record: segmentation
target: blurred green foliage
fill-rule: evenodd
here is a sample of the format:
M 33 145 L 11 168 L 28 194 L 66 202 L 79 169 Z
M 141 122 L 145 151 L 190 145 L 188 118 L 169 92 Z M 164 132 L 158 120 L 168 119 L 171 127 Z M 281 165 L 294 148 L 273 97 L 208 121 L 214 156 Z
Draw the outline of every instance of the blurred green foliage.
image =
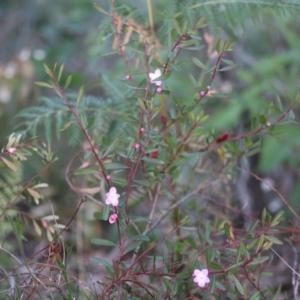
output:
M 124 171 L 117 170 L 125 163 L 122 159 L 133 155 L 133 132 L 138 120 L 137 107 L 142 104 L 136 101 L 133 90 L 125 79 L 126 74 L 133 76 L 138 87 L 143 89 L 145 85 L 145 66 L 137 60 L 138 69 L 132 69 L 128 74 L 119 55 L 109 16 L 100 12 L 91 1 L 76 0 L 60 1 L 33 0 L 21 2 L 1 1 L 0 26 L 5 29 L 0 34 L 1 89 L 8 91 L 9 97 L 0 94 L 1 128 L 1 139 L 4 147 L 7 136 L 12 133 L 12 128 L 28 136 L 33 135 L 48 143 L 60 159 L 41 176 L 52 187 L 48 191 L 48 196 L 56 205 L 64 221 L 70 219 L 70 206 L 75 209 L 75 198 L 65 181 L 65 170 L 72 154 L 85 145 L 85 140 L 61 99 L 53 98 L 53 93 L 34 83 L 49 80 L 44 71 L 44 63 L 51 67 L 56 63 L 66 65 L 60 81 L 64 85 L 72 73 L 72 79 L 67 94 L 73 106 L 77 106 L 80 119 L 99 147 L 119 152 L 118 162 L 107 162 L 106 169 L 116 175 L 114 183 L 125 186 Z M 152 2 L 156 43 L 159 58 L 151 56 L 153 71 L 167 60 L 172 46 L 184 30 L 191 30 L 193 23 L 199 16 L 203 16 L 203 24 L 208 23 L 208 27 L 199 26 L 197 38 L 188 51 L 182 51 L 177 62 L 170 65 L 171 76 L 164 79 L 164 97 L 169 120 L 175 119 L 180 109 L 184 112 L 192 109 L 200 91 L 206 89 L 217 58 L 215 48 L 217 39 L 230 40 L 235 43 L 233 51 L 227 52 L 221 67 L 226 71 L 218 73 L 210 89 L 210 97 L 206 97 L 199 107 L 186 116 L 185 123 L 180 129 L 184 132 L 196 117 L 212 116 L 194 133 L 196 144 L 199 136 L 205 135 L 211 141 L 227 130 L 231 137 L 250 131 L 267 122 L 275 122 L 296 98 L 298 102 L 300 71 L 299 65 L 300 49 L 300 23 L 299 14 L 293 14 L 293 5 L 289 8 L 273 7 L 273 11 L 255 1 L 248 4 L 236 2 L 233 6 L 210 5 L 211 1 L 175 1 L 161 0 Z M 241 153 L 239 144 L 244 143 L 248 156 L 259 153 L 259 163 L 254 167 L 264 175 L 272 175 L 276 168 L 284 166 L 285 172 L 295 178 L 289 196 L 294 207 L 298 210 L 299 178 L 300 161 L 297 154 L 300 150 L 299 123 L 299 109 L 297 105 L 286 117 L 285 121 L 268 130 L 268 135 L 262 134 L 235 144 L 230 150 L 237 156 Z M 151 37 L 151 24 L 146 3 L 129 0 L 116 2 L 117 12 L 125 21 L 118 23 L 131 59 L 143 57 L 143 48 L 139 41 Z M 172 165 L 178 185 L 195 185 L 199 177 L 191 176 L 191 171 L 202 154 L 186 154 Z M 163 142 L 154 130 L 151 134 L 152 149 L 146 155 L 151 155 L 153 148 L 170 152 L 180 144 L 173 131 Z M 26 181 L 37 173 L 41 165 L 38 159 L 34 158 L 23 164 L 22 169 L 11 179 L 12 183 Z M 91 221 L 91 216 L 96 207 L 92 206 L 82 218 L 90 222 L 92 230 L 86 234 L 78 248 L 89 249 L 90 245 L 85 243 L 94 232 L 105 231 L 105 225 L 98 227 L 98 221 Z M 145 197 L 144 189 L 133 194 L 134 206 Z M 147 156 L 143 162 L 158 165 L 168 154 L 154 161 Z M 109 1 L 97 1 L 105 11 L 110 11 Z M 148 171 L 163 182 L 155 167 L 151 166 Z M 148 185 L 142 177 L 134 183 L 134 187 Z M 84 84 L 84 95 L 78 104 L 78 90 Z M 94 177 L 85 176 L 86 184 L 97 184 Z M 36 213 L 34 202 L 29 202 L 27 209 Z M 24 196 L 17 199 L 17 203 L 29 198 Z M 158 97 L 153 103 L 158 107 L 160 103 Z M 159 126 L 160 122 L 156 116 L 155 125 Z M 90 153 L 83 158 L 88 161 Z M 69 239 L 76 240 L 76 234 Z M 114 149 L 109 148 L 113 143 Z

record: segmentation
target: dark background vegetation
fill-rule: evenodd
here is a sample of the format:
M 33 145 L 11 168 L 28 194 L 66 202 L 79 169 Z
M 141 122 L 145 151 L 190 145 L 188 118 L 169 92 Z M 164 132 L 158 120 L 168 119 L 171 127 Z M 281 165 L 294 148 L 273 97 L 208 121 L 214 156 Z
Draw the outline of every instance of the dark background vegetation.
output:
M 123 66 L 121 61 L 115 61 L 115 57 L 102 55 L 111 51 L 111 42 L 104 42 L 104 35 L 100 34 L 101 26 L 105 26 L 104 16 L 95 10 L 91 2 L 83 0 L 51 0 L 35 0 L 20 1 L 2 0 L 0 6 L 0 140 L 3 147 L 7 142 L 7 137 L 16 130 L 19 120 L 17 116 L 21 109 L 35 105 L 40 96 L 50 94 L 48 90 L 35 85 L 34 81 L 46 81 L 43 64 L 51 66 L 55 63 L 64 64 L 66 74 L 74 74 L 70 88 L 76 92 L 81 85 L 85 85 L 85 94 L 106 97 L 99 76 L 106 73 L 113 77 L 122 71 Z M 279 102 L 283 109 L 289 105 L 286 92 L 293 97 L 299 92 L 300 74 L 300 17 L 296 15 L 277 16 L 269 11 L 264 13 L 262 20 L 254 18 L 245 19 L 243 26 L 229 27 L 224 26 L 222 32 L 215 32 L 213 28 L 206 28 L 200 32 L 206 46 L 198 56 L 204 59 L 213 54 L 207 52 L 207 47 L 212 46 L 217 36 L 232 39 L 236 44 L 233 51 L 228 58 L 236 64 L 236 69 L 219 74 L 214 85 L 231 96 L 226 98 L 213 98 L 207 105 L 207 112 L 214 112 L 207 125 L 217 136 L 225 130 L 234 135 L 250 128 L 253 118 L 261 118 L 261 113 L 270 103 L 274 103 L 274 111 Z M 300 176 L 300 158 L 299 110 L 297 107 L 288 117 L 294 122 L 276 126 L 272 135 L 267 136 L 258 144 L 252 147 L 248 162 L 254 172 L 270 182 L 285 198 L 295 210 L 299 214 Z M 24 199 L 18 204 L 21 209 L 34 216 L 52 215 L 50 201 L 58 213 L 62 224 L 66 224 L 76 209 L 77 201 L 65 182 L 64 171 L 71 153 L 77 149 L 65 142 L 67 133 L 63 132 L 61 139 L 53 138 L 50 146 L 60 159 L 43 174 L 44 180 L 50 186 L 38 211 L 35 204 Z M 93 250 L 89 241 L 92 236 L 111 234 L 107 226 L 93 219 L 93 212 L 98 208 L 92 203 L 87 203 L 70 230 L 69 243 L 74 245 L 73 250 L 80 258 L 80 263 L 73 258 L 74 269 L 85 268 L 82 257 L 88 258 Z M 273 213 L 286 208 L 276 193 L 265 187 L 259 181 L 248 178 L 242 193 L 248 193 L 255 208 L 260 206 L 261 202 Z M 189 61 L 185 64 L 189 54 L 182 53 L 182 72 L 178 75 L 174 75 L 168 86 L 187 102 L 192 102 L 194 95 L 186 91 L 192 87 L 189 72 L 197 74 L 198 70 Z M 155 24 L 159 40 L 165 15 L 164 11 L 169 0 L 153 1 Z M 27 180 L 39 170 L 40 166 L 38 160 L 33 158 L 25 164 L 16 176 L 18 181 Z M 136 5 L 139 12 L 145 17 L 147 13 L 146 5 L 139 1 L 126 1 L 129 10 Z M 26 238 L 36 240 L 31 249 L 25 246 L 29 254 L 38 246 L 40 240 L 33 235 Z M 107 1 L 98 1 L 104 8 L 109 6 Z M 42 127 L 38 136 L 46 141 Z M 287 221 L 294 221 L 287 210 Z M 140 20 L 147 27 L 147 18 Z M 7 239 L 5 232 L 1 232 L 1 237 Z M 218 22 L 222 22 L 221 12 Z M 275 95 L 280 95 L 281 101 Z

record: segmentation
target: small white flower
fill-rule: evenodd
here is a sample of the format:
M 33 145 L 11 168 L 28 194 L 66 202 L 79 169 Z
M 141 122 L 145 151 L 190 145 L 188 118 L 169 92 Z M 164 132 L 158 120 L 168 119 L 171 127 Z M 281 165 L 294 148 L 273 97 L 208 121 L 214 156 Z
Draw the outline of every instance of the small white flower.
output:
M 156 69 L 154 73 L 149 73 L 149 78 L 150 76 L 151 83 L 155 83 L 157 86 L 161 86 L 162 82 L 163 81 L 156 81 L 155 79 L 161 76 L 162 75 L 160 69 Z
M 119 202 L 119 200 L 118 200 L 120 196 L 121 195 L 117 194 L 117 191 L 115 187 L 111 187 L 108 193 L 106 193 L 106 204 L 108 205 L 112 204 L 114 206 L 118 206 Z
M 199 287 L 203 288 L 205 285 L 205 284 L 210 282 L 210 279 L 208 277 L 208 270 L 206 269 L 201 270 L 195 269 L 193 274 L 194 280 L 199 286 Z

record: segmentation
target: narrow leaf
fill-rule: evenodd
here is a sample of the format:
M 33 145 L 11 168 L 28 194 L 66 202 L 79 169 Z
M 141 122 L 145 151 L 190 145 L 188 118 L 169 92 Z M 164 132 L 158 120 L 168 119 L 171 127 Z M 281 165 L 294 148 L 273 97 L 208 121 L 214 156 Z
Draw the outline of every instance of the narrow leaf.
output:
M 76 108 L 78 108 L 81 101 L 83 97 L 84 91 L 84 86 L 82 85 L 79 90 L 76 103 Z
M 42 232 L 40 226 L 38 226 L 37 222 L 34 220 L 32 220 L 34 228 L 38 236 L 41 236 L 42 234 Z
M 141 241 L 137 241 L 131 244 L 126 248 L 122 254 L 124 255 L 125 254 L 133 250 L 137 249 L 137 247 L 139 247 L 142 242 Z
M 91 168 L 86 168 L 82 169 L 79 169 L 74 171 L 73 174 L 77 176 L 80 175 L 86 175 L 95 174 L 99 172 L 99 171 L 96 170 Z
M 58 78 L 58 82 L 59 82 L 64 69 L 64 64 L 62 64 L 59 71 Z
M 244 291 L 243 287 L 237 278 L 233 275 L 232 274 L 232 278 L 237 289 L 241 295 L 244 295 Z
M 208 69 L 207 68 L 200 60 L 195 57 L 192 57 L 192 61 L 200 68 L 204 70 Z
M 102 213 L 102 219 L 106 221 L 108 220 L 109 212 L 110 214 L 110 207 L 109 205 L 105 205 L 103 210 Z
M 28 193 L 34 198 L 36 199 L 40 199 L 41 197 L 41 195 L 35 190 L 31 188 L 27 188 Z
M 137 236 L 130 237 L 130 239 L 140 241 L 147 241 L 148 242 L 149 241 L 149 237 L 145 235 L 135 235 Z
M 53 86 L 45 82 L 35 82 L 35 84 L 43 87 L 51 88 L 52 90 Z
M 53 79 L 53 74 L 49 67 L 45 64 L 44 63 L 44 68 L 46 73 Z
M 95 3 L 93 3 L 94 8 L 98 11 L 104 14 L 109 15 L 109 13 L 104 10 L 99 4 Z
M 117 246 L 116 244 L 110 241 L 105 239 L 93 238 L 92 240 L 91 238 L 91 243 L 98 245 L 109 246 Z
M 181 30 L 180 27 L 176 19 L 174 17 L 172 20 L 173 25 L 175 29 L 179 36 L 180 35 L 181 37 L 182 32 L 181 34 Z
M 37 189 L 38 188 L 45 188 L 49 186 L 47 183 L 39 183 L 41 184 L 37 184 L 31 188 Z
M 164 165 L 165 164 L 164 161 L 160 160 L 154 159 L 144 156 L 142 159 L 143 161 L 148 162 L 152 164 L 160 165 Z
M 72 80 L 72 75 L 69 75 L 66 81 L 64 88 L 65 89 L 69 86 Z
M 17 169 L 17 167 L 12 163 L 3 157 L 1 157 L 1 158 L 6 165 L 11 169 L 14 171 L 18 170 Z
M 102 157 L 106 157 L 108 155 L 116 148 L 120 141 L 120 138 L 116 138 L 118 139 L 114 139 L 114 140 L 109 146 L 105 152 Z
M 125 165 L 118 163 L 108 163 L 104 164 L 104 165 L 107 170 L 115 170 L 121 169 L 125 169 L 129 168 Z
M 273 236 L 270 236 L 266 235 L 265 238 L 266 239 L 275 244 L 282 245 L 283 244 L 282 241 L 281 241 L 277 238 Z
M 104 259 L 91 257 L 90 260 L 95 263 L 102 265 L 102 266 L 110 268 L 112 266 Z

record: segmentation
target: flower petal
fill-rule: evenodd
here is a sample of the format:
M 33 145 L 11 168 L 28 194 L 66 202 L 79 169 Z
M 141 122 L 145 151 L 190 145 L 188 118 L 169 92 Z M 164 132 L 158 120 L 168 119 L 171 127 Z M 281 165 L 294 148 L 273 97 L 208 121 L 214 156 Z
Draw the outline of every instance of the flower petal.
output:
M 111 187 L 109 191 L 109 194 L 116 194 L 116 188 L 115 187 Z
M 208 270 L 206 269 L 203 269 L 201 272 L 206 278 L 208 274 Z

